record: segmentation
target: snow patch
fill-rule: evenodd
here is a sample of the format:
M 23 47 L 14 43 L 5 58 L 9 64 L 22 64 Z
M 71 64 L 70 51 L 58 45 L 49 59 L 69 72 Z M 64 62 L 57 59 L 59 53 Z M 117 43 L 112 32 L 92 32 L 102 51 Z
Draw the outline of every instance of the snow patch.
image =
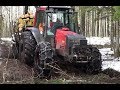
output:
M 114 58 L 113 54 L 115 53 L 112 51 L 111 52 L 111 48 L 101 48 L 103 49 L 99 49 L 99 50 L 102 55 L 102 59 L 105 60 L 113 60 Z
M 115 53 L 112 51 L 111 52 L 111 48 L 101 48 L 103 49 L 99 49 L 99 50 L 102 55 L 102 61 L 103 59 L 102 64 L 102 70 L 104 70 L 110 68 L 114 69 L 115 70 L 120 72 L 120 57 L 118 58 L 113 58 L 115 57 L 111 55 Z
M 12 41 L 12 38 L 1 38 L 2 41 Z
M 104 70 L 108 68 L 111 68 L 115 70 L 120 72 L 120 61 L 116 60 L 112 60 L 114 61 L 103 61 L 102 64 L 102 70 Z
M 110 38 L 108 37 L 102 37 L 104 38 L 100 37 L 86 37 L 87 41 L 88 39 L 88 44 L 95 45 L 106 45 L 104 44 L 110 45 Z

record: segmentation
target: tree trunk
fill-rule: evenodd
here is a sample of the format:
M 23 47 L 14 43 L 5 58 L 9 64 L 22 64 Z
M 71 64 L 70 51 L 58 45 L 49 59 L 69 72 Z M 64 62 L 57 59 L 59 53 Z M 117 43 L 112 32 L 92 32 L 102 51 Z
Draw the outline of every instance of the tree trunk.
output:
M 88 27 L 87 34 L 88 32 L 87 36 L 90 37 L 90 34 L 89 31 L 90 33 L 89 29 L 90 25 L 89 22 L 90 22 L 89 18 L 90 20 L 89 16 L 89 12 L 87 12 L 88 20 L 87 19 Z
M 106 27 L 108 38 L 110 35 L 109 26 L 110 22 L 109 24 L 109 18 L 107 16 L 107 29 Z M 110 17 L 110 16 L 109 15 L 109 17 Z
M 97 9 L 97 36 L 99 36 L 99 11 Z
M 92 36 L 92 11 L 90 11 L 90 36 Z
M 116 40 L 116 44 L 115 47 L 116 45 L 115 52 L 115 57 L 119 57 L 120 56 L 119 43 L 119 21 L 117 21 L 117 27 L 116 31 L 117 29 Z
M 95 10 L 95 35 L 97 38 L 97 10 Z
M 111 45 L 111 49 L 114 50 L 114 38 L 113 34 L 115 29 L 115 25 L 114 27 L 115 24 L 112 19 L 112 16 L 110 14 L 109 19 L 109 29 L 110 35 Z
M 25 6 L 24 10 L 24 14 L 27 14 L 28 10 L 28 6 Z
M 92 36 L 95 36 L 95 20 L 94 22 L 95 18 L 95 11 L 92 11 Z
M 82 6 L 81 9 L 81 27 L 83 35 L 85 36 L 85 6 Z
M 0 6 L 0 39 L 2 36 L 2 29 L 3 31 L 2 27 L 3 23 L 2 10 L 2 6 Z
M 104 35 L 103 29 L 103 25 L 102 27 L 103 21 L 102 23 L 103 19 L 101 18 L 100 18 L 100 22 L 99 29 L 99 37 L 102 37 L 103 33 Z M 102 13 L 100 13 L 100 17 L 101 17 L 102 17 Z
M 85 14 L 85 35 L 87 38 L 87 24 L 88 26 L 87 21 L 88 16 L 87 15 L 87 11 Z

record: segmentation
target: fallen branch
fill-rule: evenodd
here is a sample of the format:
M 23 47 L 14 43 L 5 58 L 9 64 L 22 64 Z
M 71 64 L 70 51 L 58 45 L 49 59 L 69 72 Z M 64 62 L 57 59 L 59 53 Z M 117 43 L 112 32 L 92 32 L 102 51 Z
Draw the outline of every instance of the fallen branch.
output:
M 45 64 L 52 68 L 53 68 L 57 70 L 61 72 L 58 72 L 69 77 L 72 79 L 76 79 L 72 77 L 69 75 L 65 73 L 67 72 L 65 72 L 60 69 L 49 64 Z

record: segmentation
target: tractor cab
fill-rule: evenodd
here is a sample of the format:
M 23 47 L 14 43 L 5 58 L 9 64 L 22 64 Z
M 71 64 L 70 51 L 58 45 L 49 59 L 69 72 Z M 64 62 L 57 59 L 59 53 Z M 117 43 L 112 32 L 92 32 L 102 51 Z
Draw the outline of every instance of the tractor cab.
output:
M 78 33 L 79 33 L 78 30 L 77 14 L 78 13 L 73 11 L 75 10 L 71 7 L 69 6 L 40 6 L 40 7 L 36 9 L 36 13 L 34 23 L 34 27 L 36 27 L 40 30 L 41 34 L 43 34 L 46 38 L 46 35 L 55 35 L 56 30 L 59 28 L 63 27 L 67 27 L 72 31 Z

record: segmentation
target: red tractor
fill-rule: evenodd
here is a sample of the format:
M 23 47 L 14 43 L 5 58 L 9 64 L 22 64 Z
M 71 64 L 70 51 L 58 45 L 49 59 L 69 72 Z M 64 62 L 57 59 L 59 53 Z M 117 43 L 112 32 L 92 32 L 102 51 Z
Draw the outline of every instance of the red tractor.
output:
M 58 62 L 62 62 L 67 61 L 71 63 L 77 63 L 75 64 L 81 63 L 86 64 L 86 71 L 89 72 L 97 72 L 101 71 L 102 60 L 101 59 L 101 55 L 99 51 L 96 47 L 92 47 L 91 45 L 87 45 L 87 41 L 85 37 L 79 33 L 77 19 L 77 12 L 75 12 L 73 8 L 69 6 L 41 6 L 37 8 L 36 11 L 34 22 L 34 26 L 32 27 L 28 27 L 24 28 L 19 36 L 19 40 L 15 40 L 16 42 L 19 58 L 22 62 L 26 63 L 26 64 L 34 66 L 38 71 L 42 70 L 43 71 L 49 69 L 51 69 L 46 65 L 54 62 L 54 57 L 57 56 L 63 57 L 63 60 Z

